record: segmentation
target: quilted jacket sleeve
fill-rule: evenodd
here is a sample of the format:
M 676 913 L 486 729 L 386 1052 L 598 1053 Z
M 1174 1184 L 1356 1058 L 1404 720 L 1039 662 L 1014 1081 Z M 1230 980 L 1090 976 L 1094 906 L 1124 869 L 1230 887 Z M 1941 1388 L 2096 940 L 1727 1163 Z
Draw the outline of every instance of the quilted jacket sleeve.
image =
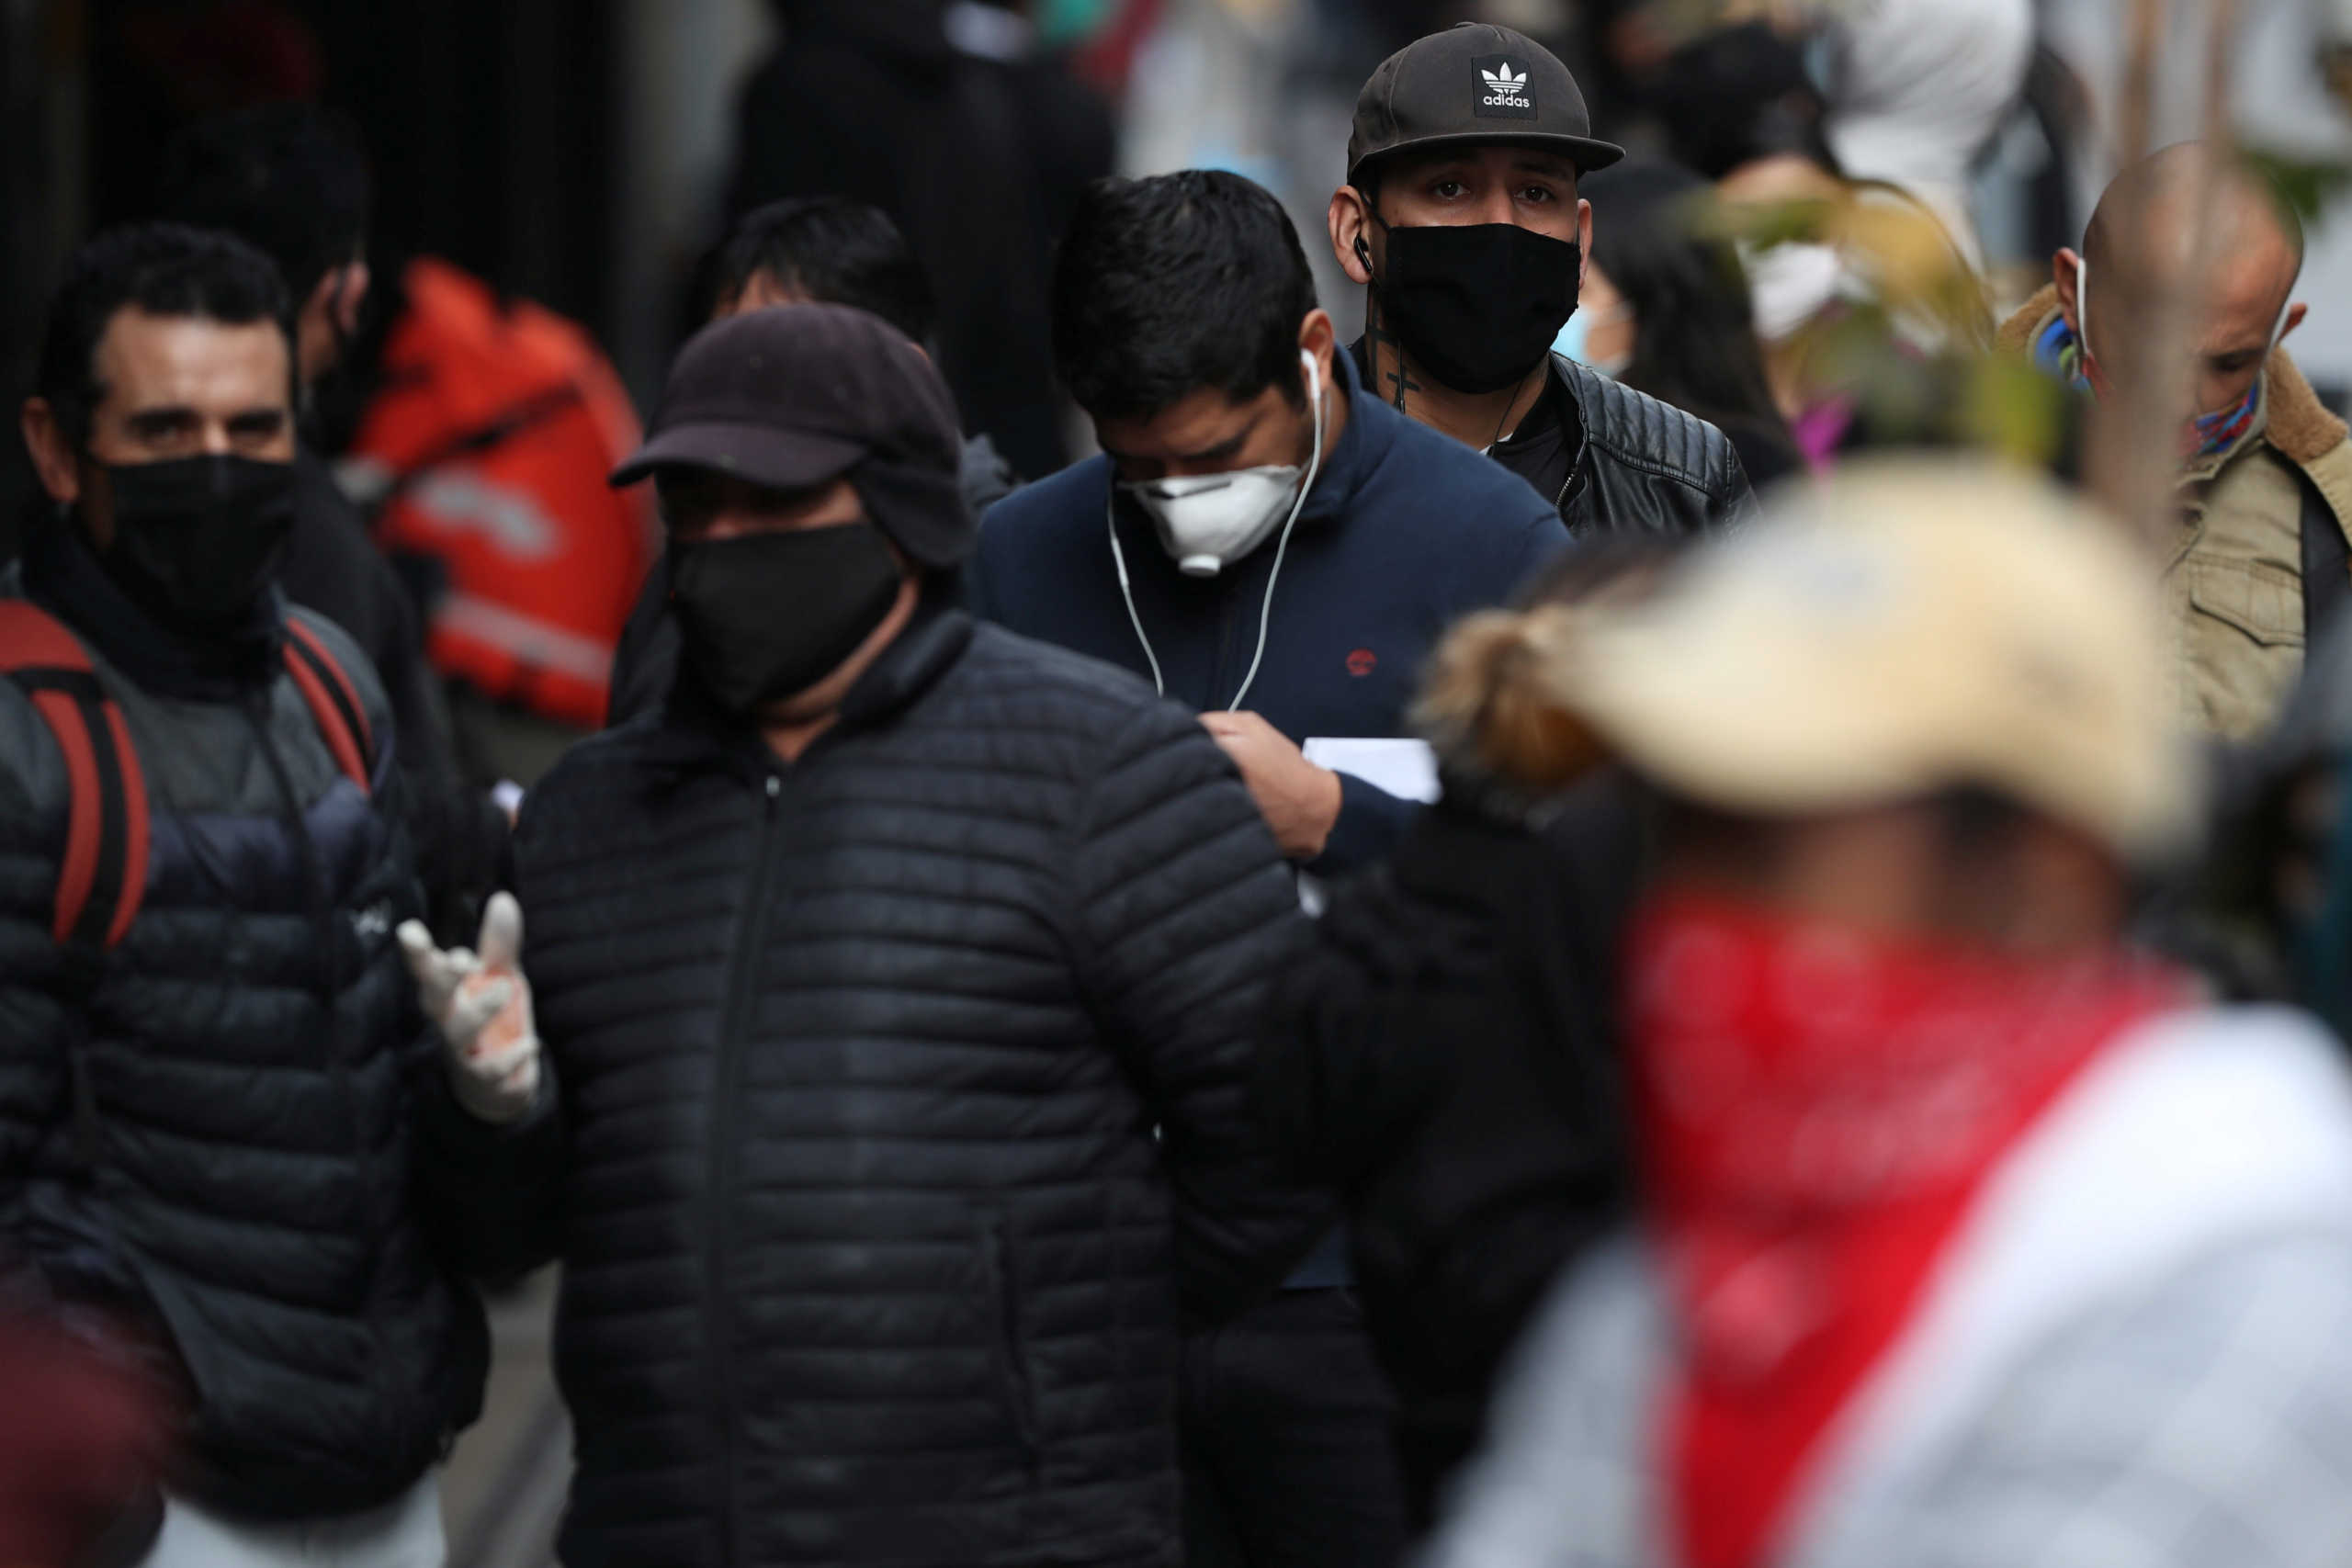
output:
M 1336 1198 L 1290 1182 L 1248 1107 L 1253 1031 L 1273 973 L 1304 930 L 1293 879 L 1233 768 L 1194 722 L 1175 708 L 1154 704 L 1126 726 L 1080 803 L 1069 868 L 1084 987 L 1108 1037 L 1127 1061 L 1157 1116 L 1174 1192 L 1179 1296 L 1187 1313 L 1208 1319 L 1234 1311 L 1273 1284 L 1331 1221 Z
M 0 1297 L 38 1304 L 48 1295 L 48 1285 L 26 1270 L 25 1203 L 36 1149 L 68 1111 L 70 1061 L 84 1043 L 87 1018 L 50 928 L 59 867 L 56 837 L 62 831 L 64 778 L 62 762 L 40 721 L 12 687 L 0 686 Z M 44 810 L 50 784 L 58 805 Z

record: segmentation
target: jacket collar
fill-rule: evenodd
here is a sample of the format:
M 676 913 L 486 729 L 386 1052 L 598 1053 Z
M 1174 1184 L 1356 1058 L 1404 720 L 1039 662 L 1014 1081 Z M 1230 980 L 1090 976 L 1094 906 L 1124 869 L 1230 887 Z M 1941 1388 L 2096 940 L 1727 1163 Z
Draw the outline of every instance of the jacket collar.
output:
M 1380 425 L 1383 418 L 1398 417 L 1367 391 L 1351 352 L 1335 352 L 1332 357 L 1335 374 L 1347 402 L 1347 420 L 1339 439 L 1325 455 L 1323 463 L 1299 517 L 1303 525 L 1346 515 L 1386 453 L 1390 433 Z
M 1547 385 L 1542 397 L 1553 400 L 1564 426 L 1564 438 L 1571 456 L 1566 484 L 1561 495 L 1552 498 L 1556 505 L 1582 491 L 1588 466 L 1589 412 L 1577 377 L 1591 375 L 1555 353 L 1550 356 Z M 1334 360 L 1345 362 L 1341 374 L 1351 393 L 1350 426 L 1341 443 L 1343 449 L 1356 440 L 1359 432 L 1376 420 L 1409 418 L 1365 389 L 1369 353 L 1368 337 L 1361 336 Z M 1311 496 L 1304 517 L 1315 517 L 1322 509 L 1323 485 L 1318 484 L 1316 495 Z M 1377 448 L 1364 465 L 1367 473 L 1385 452 L 1386 435 L 1384 430 Z M 1372 421 L 1363 418 L 1361 412 L 1367 407 L 1376 411 Z
M 267 686 L 278 670 L 286 604 L 279 591 L 273 585 L 238 628 L 220 639 L 198 640 L 185 637 L 158 623 L 125 595 L 73 524 L 43 516 L 28 529 L 20 581 L 25 595 L 63 621 L 107 663 L 141 691 L 164 696 L 211 702 L 237 702 Z
M 803 755 L 804 762 L 839 737 L 884 726 L 921 697 L 961 658 L 974 636 L 974 622 L 954 602 L 956 590 L 934 579 L 905 627 L 843 696 L 833 725 Z M 753 778 L 778 771 L 783 765 L 749 721 L 723 713 L 709 700 L 684 660 L 668 705 L 652 726 L 641 755 L 657 772 L 684 773 L 723 765 Z
M 886 725 L 929 690 L 965 653 L 975 633 L 971 617 L 954 604 L 951 594 L 927 589 L 917 611 L 896 639 L 843 696 L 832 733 L 847 733 Z
M 2262 439 L 2289 461 L 2305 468 L 2324 457 L 2347 441 L 2347 426 L 2321 402 L 2283 344 L 2272 351 L 2265 373 L 2264 400 L 2266 411 Z M 2046 284 L 1996 330 L 1996 346 L 2010 353 L 2030 356 L 2038 341 L 2061 319 L 2055 284 Z

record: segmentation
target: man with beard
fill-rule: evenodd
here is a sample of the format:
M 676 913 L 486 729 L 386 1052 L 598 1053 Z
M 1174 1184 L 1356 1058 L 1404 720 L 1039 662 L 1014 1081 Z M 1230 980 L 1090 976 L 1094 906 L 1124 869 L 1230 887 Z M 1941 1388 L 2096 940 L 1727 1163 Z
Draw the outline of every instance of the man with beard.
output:
M 1634 529 L 1684 534 L 1731 527 L 1754 506 L 1736 450 L 1716 427 L 1592 372 L 1552 348 L 1576 307 L 1591 229 L 1590 207 L 1577 196 L 1578 175 L 1619 161 L 1623 149 L 1593 138 L 1581 94 L 1567 70 L 1548 51 L 1509 28 L 1468 23 L 1421 39 L 1382 63 L 1361 91 L 1348 152 L 1348 182 L 1332 194 L 1327 221 L 1335 256 L 1350 278 L 1367 288 L 1367 332 L 1352 352 L 1366 389 L 1394 408 L 1492 457 L 1543 493 L 1573 534 Z

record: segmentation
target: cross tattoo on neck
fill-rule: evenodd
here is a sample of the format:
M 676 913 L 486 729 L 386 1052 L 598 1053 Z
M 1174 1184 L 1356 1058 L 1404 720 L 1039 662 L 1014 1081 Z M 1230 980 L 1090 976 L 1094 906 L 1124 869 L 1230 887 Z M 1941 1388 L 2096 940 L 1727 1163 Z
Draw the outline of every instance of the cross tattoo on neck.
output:
M 1406 368 L 1406 360 L 1402 344 L 1394 334 L 1385 332 L 1375 321 L 1366 322 L 1367 342 L 1373 365 L 1378 366 L 1381 344 L 1387 344 L 1394 347 L 1394 368 L 1387 373 L 1387 379 L 1396 387 L 1393 406 L 1399 412 L 1406 412 L 1406 392 L 1426 389 L 1411 378 Z

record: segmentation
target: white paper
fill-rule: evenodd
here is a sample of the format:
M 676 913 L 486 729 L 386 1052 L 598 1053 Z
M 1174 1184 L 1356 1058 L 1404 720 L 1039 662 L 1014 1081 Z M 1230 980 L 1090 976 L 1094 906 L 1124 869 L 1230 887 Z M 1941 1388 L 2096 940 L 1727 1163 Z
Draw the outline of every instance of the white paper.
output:
M 1328 738 L 1306 739 L 1301 750 L 1309 762 L 1363 779 L 1395 796 L 1425 804 L 1435 802 L 1441 795 L 1434 752 L 1425 741 L 1403 739 Z M 1309 916 L 1320 917 L 1326 903 L 1326 890 L 1318 879 L 1303 872 L 1297 877 L 1302 906 Z
M 1426 804 L 1438 800 L 1440 790 L 1435 755 L 1426 741 L 1408 739 L 1308 738 L 1301 748 L 1306 760 L 1319 766 L 1356 776 L 1398 797 Z

